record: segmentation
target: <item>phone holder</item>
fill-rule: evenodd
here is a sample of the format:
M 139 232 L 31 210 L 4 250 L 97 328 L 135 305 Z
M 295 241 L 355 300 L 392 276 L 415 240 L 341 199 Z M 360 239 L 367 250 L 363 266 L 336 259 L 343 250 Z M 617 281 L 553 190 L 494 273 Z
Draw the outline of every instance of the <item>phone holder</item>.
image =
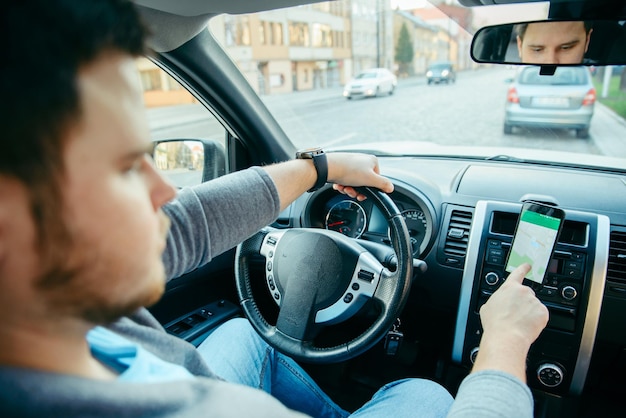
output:
M 524 203 L 527 202 L 535 202 L 540 203 L 551 206 L 558 207 L 559 203 L 557 199 L 551 196 L 547 195 L 535 194 L 530 193 L 524 195 L 520 198 L 520 202 Z

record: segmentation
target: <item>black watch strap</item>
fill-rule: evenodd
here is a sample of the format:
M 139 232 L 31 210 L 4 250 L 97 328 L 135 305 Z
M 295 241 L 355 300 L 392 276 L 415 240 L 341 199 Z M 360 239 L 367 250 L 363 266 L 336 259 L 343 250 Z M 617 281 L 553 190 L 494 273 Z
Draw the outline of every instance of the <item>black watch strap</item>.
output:
M 307 191 L 309 192 L 313 192 L 319 189 L 325 185 L 327 181 L 328 175 L 328 167 L 327 156 L 321 148 L 313 148 L 315 149 L 310 149 L 299 151 L 295 154 L 297 159 L 312 159 L 317 173 L 317 180 L 313 187 Z

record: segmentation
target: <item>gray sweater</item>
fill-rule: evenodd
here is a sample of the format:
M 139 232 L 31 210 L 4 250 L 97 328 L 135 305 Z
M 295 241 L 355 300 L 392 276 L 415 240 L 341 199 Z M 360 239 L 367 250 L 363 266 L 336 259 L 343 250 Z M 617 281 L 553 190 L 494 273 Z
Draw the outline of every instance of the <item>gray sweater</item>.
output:
M 302 415 L 286 408 L 279 402 L 263 391 L 225 382 L 214 376 L 193 346 L 168 334 L 147 310 L 143 309 L 131 317 L 122 318 L 108 328 L 138 343 L 162 359 L 183 366 L 196 376 L 195 380 L 145 384 L 96 380 L 5 366 L 0 366 L 0 417 L 202 417 L 298 417 Z M 279 212 L 279 198 L 273 182 L 263 170 L 254 168 L 225 176 L 219 179 L 180 192 L 177 199 L 163 208 L 173 221 L 164 258 L 168 277 L 174 278 L 207 263 L 215 256 L 229 249 L 275 219 Z M 483 372 L 470 375 L 462 384 L 449 417 L 532 417 L 532 397 L 527 387 L 511 376 L 498 372 Z

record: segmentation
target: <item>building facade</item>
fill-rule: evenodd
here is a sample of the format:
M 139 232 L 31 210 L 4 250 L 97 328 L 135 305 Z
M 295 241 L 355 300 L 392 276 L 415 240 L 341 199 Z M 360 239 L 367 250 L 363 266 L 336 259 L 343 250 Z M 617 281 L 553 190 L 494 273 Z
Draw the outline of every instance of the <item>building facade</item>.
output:
M 415 56 L 412 66 L 414 74 L 422 74 L 430 61 L 449 60 L 459 64 L 460 58 L 464 52 L 459 44 L 458 25 L 448 22 L 447 27 L 437 20 L 430 21 L 420 16 L 418 12 L 408 12 L 391 9 L 391 2 L 387 0 L 345 0 L 319 3 L 247 15 L 221 15 L 211 19 L 208 29 L 237 65 L 255 90 L 261 95 L 277 94 L 327 88 L 339 88 L 357 73 L 369 68 L 383 67 L 398 73 L 399 66 L 394 60 L 400 25 L 404 22 L 410 27 Z M 138 64 L 145 93 L 146 103 L 149 107 L 193 102 L 193 98 L 185 94 L 175 82 L 146 60 L 139 60 Z

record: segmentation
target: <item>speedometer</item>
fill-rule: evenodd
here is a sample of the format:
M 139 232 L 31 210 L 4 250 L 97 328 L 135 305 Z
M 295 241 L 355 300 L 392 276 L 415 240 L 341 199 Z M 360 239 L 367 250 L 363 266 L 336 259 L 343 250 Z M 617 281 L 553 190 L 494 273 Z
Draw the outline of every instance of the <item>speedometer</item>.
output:
M 332 206 L 328 212 L 326 217 L 325 224 L 326 229 L 337 231 L 349 237 L 358 238 L 363 234 L 366 224 L 366 215 L 362 206 L 355 201 L 346 199 L 339 202 Z
M 402 212 L 410 237 L 412 248 L 413 256 L 419 256 L 421 248 L 425 238 L 428 234 L 429 224 L 423 211 L 418 209 L 410 209 Z

